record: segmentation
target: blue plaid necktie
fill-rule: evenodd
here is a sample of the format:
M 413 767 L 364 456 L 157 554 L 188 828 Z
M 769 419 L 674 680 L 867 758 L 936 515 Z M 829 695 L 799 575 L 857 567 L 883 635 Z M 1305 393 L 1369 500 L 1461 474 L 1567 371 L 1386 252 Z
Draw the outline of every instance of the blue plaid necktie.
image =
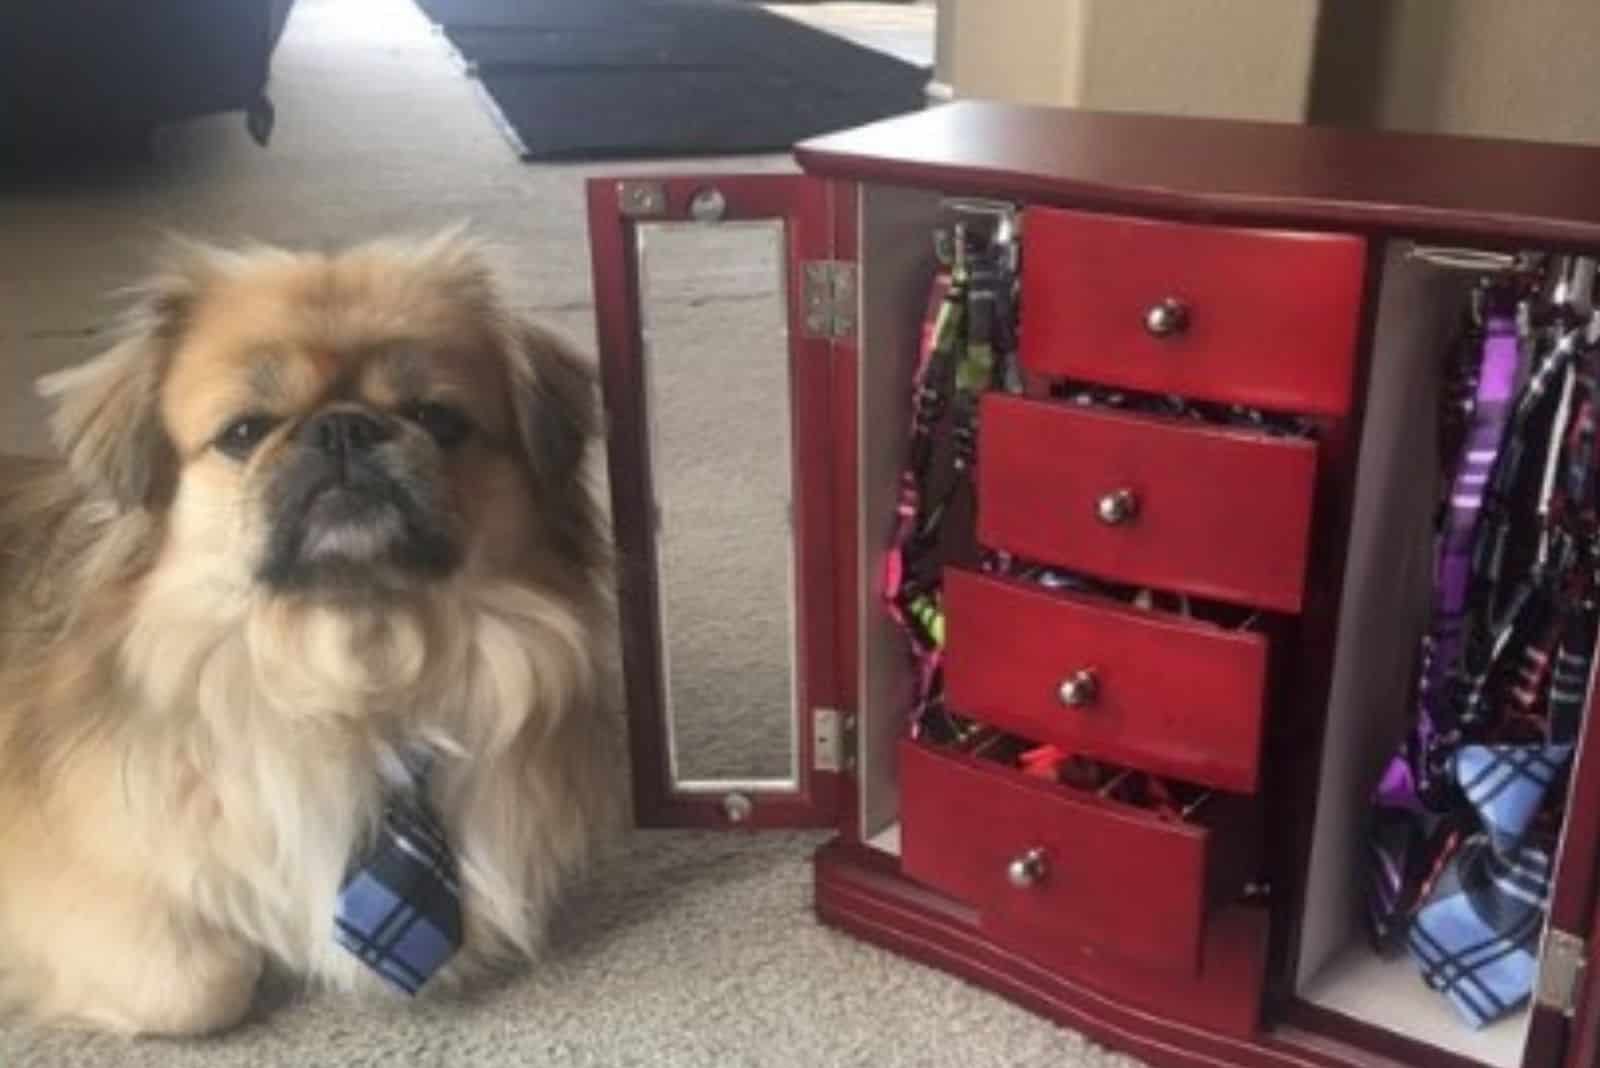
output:
M 453 853 L 425 795 L 425 774 L 414 772 L 411 781 L 389 791 L 380 829 L 370 850 L 348 874 L 336 902 L 335 939 L 391 985 L 412 996 L 450 959 L 462 940 L 460 893 Z
M 1528 1000 L 1537 968 L 1537 943 L 1543 925 L 1550 874 L 1550 858 L 1542 850 L 1524 845 L 1503 853 L 1496 850 L 1485 834 L 1470 837 L 1433 889 L 1408 931 L 1408 946 L 1430 987 L 1444 994 L 1469 1025 L 1478 1029 L 1521 1007 Z
M 1537 941 L 1542 927 L 1551 874 L 1549 855 L 1524 841 L 1565 769 L 1574 747 L 1569 744 L 1498 744 L 1461 746 L 1451 761 L 1457 782 L 1483 830 L 1471 836 L 1445 866 L 1438 883 L 1418 911 L 1407 932 L 1407 944 L 1430 986 L 1444 994 L 1470 1026 L 1481 1028 L 1522 1006 L 1529 998 L 1537 973 Z
M 1475 810 L 1492 846 L 1507 855 L 1514 853 L 1542 808 L 1550 788 L 1562 776 L 1573 749 L 1570 744 L 1494 744 L 1462 746 L 1453 757 L 1457 783 Z

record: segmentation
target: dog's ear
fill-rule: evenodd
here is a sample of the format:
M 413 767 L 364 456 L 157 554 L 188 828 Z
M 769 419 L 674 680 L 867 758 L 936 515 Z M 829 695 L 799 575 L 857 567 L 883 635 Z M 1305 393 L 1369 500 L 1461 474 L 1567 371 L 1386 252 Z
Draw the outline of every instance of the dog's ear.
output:
M 87 491 L 114 501 L 121 510 L 158 507 L 171 492 L 177 465 L 175 448 L 163 425 L 159 402 L 161 385 L 173 350 L 187 327 L 202 285 L 198 267 L 174 265 L 136 289 L 112 347 L 82 364 L 41 378 L 38 383 L 39 395 L 56 403 L 51 423 L 54 437 L 74 476 Z
M 496 324 L 506 349 L 518 439 L 534 475 L 550 488 L 569 484 L 581 465 L 591 441 L 600 431 L 596 374 L 571 345 L 546 328 L 511 313 L 497 285 L 490 259 L 491 245 L 473 235 L 469 226 L 460 222 L 427 237 L 375 245 L 387 256 L 406 256 L 422 271 L 432 291 L 446 294 L 453 305 L 473 310 L 478 319 Z
M 470 226 L 459 222 L 425 238 L 387 247 L 389 255 L 408 255 L 423 269 L 432 289 L 447 294 L 454 305 L 473 309 L 482 320 L 496 323 L 504 333 L 519 440 L 533 473 L 549 487 L 570 482 L 585 458 L 589 444 L 600 430 L 596 376 L 588 362 L 568 343 L 546 328 L 511 313 L 496 282 L 491 260 L 492 245 L 474 235 Z
M 513 359 L 513 386 L 519 434 L 532 471 L 548 485 L 567 485 L 577 476 L 590 444 L 601 430 L 595 369 L 568 343 L 539 325 L 524 321 L 516 326 L 516 353 Z

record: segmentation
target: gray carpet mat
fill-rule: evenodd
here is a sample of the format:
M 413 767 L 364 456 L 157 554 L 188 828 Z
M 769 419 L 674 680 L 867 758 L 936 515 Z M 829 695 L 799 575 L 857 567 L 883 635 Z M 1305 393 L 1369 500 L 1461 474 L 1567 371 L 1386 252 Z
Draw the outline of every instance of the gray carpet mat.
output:
M 921 108 L 928 70 L 750 5 L 708 0 L 418 0 L 470 66 L 526 160 L 617 159 L 635 157 L 690 157 L 780 151 L 808 137 Z

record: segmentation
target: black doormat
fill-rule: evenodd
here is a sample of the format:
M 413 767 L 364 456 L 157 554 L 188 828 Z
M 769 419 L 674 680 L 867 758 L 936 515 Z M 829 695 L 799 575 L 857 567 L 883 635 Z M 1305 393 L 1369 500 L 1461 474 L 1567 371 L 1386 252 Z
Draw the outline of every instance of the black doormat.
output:
M 566 160 L 666 156 L 728 155 L 785 150 L 808 137 L 922 108 L 928 70 L 755 7 L 726 0 L 417 0 L 471 67 L 525 160 Z

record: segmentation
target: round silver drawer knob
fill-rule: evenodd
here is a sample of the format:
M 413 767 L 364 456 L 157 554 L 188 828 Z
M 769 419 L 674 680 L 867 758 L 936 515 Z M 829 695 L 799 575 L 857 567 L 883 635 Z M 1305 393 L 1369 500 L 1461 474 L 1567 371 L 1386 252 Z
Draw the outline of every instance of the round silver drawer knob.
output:
M 1042 848 L 1034 848 L 1012 860 L 1008 866 L 1007 877 L 1011 885 L 1019 889 L 1027 889 L 1037 885 L 1044 879 L 1047 869 L 1045 853 Z
M 1078 671 L 1060 683 L 1058 690 L 1058 698 L 1061 704 L 1067 707 L 1080 708 L 1093 704 L 1098 695 L 1099 685 L 1095 673 L 1087 668 Z
M 1149 308 L 1145 315 L 1145 327 L 1148 333 L 1156 337 L 1168 337 L 1182 332 L 1187 328 L 1189 321 L 1189 309 L 1185 303 L 1175 298 L 1166 298 Z
M 1096 504 L 1096 513 L 1101 522 L 1112 526 L 1126 524 L 1135 518 L 1138 512 L 1138 500 L 1133 491 L 1126 489 L 1119 489 L 1100 497 Z

